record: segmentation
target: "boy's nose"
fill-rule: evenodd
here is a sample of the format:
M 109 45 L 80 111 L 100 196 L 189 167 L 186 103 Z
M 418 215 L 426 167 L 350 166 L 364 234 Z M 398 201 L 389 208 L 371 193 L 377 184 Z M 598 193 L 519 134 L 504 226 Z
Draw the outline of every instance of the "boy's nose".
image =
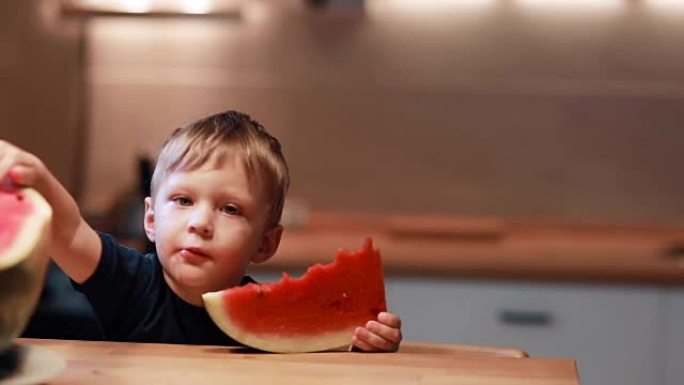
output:
M 210 237 L 213 233 L 212 211 L 209 209 L 204 209 L 198 207 L 193 213 L 188 224 L 188 231 L 199 234 L 203 237 Z

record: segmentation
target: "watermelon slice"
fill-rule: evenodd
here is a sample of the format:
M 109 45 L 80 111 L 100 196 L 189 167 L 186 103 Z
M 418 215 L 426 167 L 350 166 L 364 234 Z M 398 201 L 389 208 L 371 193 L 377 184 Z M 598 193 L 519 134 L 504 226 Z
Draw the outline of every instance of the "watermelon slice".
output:
M 42 288 L 48 260 L 49 232 L 52 210 L 42 196 L 32 189 L 24 189 L 2 186 L 0 192 L 0 351 L 4 351 L 23 330 L 33 311 Z
M 381 260 L 378 250 L 373 248 L 372 241 L 367 239 L 361 250 L 355 251 L 338 250 L 334 261 L 326 265 L 317 264 L 309 267 L 305 274 L 298 278 L 291 278 L 284 272 L 281 282 L 262 284 L 251 284 L 202 295 L 204 303 L 213 321 L 227 334 L 240 343 L 263 351 L 288 353 L 321 351 L 350 346 L 355 327 L 364 326 L 367 321 L 376 319 L 379 312 L 386 310 L 384 283 Z

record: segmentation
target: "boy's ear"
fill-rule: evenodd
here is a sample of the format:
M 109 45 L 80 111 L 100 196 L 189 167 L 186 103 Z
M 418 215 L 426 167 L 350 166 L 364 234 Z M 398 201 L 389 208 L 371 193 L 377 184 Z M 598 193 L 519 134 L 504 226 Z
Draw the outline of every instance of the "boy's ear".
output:
M 150 242 L 155 242 L 155 233 L 154 218 L 154 214 L 153 203 L 151 197 L 146 197 L 144 201 L 145 206 L 144 217 L 144 225 L 145 233 L 147 237 Z
M 283 227 L 281 225 L 277 225 L 272 228 L 266 232 L 262 238 L 261 244 L 254 257 L 250 261 L 254 263 L 259 263 L 263 262 L 267 260 L 273 256 L 277 250 L 280 242 L 283 231 Z

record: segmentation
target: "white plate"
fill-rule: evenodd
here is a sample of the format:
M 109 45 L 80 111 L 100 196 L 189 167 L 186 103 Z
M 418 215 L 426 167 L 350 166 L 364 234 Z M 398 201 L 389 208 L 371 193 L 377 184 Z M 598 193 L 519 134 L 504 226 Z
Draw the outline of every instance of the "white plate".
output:
M 56 353 L 43 347 L 19 344 L 18 347 L 21 357 L 19 366 L 16 371 L 4 378 L 0 379 L 0 385 L 33 385 L 43 383 L 59 374 L 66 368 L 66 363 L 65 359 Z

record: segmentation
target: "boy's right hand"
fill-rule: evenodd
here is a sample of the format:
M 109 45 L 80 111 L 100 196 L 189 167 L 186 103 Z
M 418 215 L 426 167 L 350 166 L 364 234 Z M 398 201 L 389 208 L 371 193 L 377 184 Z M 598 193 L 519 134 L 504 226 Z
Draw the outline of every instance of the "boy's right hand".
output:
M 33 155 L 4 140 L 0 140 L 0 180 L 3 183 L 10 183 L 19 186 L 34 186 L 46 172 L 46 167 L 40 159 Z
M 101 243 L 97 234 L 85 221 L 81 216 L 80 211 L 74 199 L 48 169 L 38 157 L 4 140 L 0 140 L 0 186 L 7 184 L 23 187 L 32 187 L 42 194 L 51 206 L 53 214 L 51 230 L 51 257 L 70 278 L 78 283 L 83 283 L 95 270 L 100 258 L 101 248 Z

